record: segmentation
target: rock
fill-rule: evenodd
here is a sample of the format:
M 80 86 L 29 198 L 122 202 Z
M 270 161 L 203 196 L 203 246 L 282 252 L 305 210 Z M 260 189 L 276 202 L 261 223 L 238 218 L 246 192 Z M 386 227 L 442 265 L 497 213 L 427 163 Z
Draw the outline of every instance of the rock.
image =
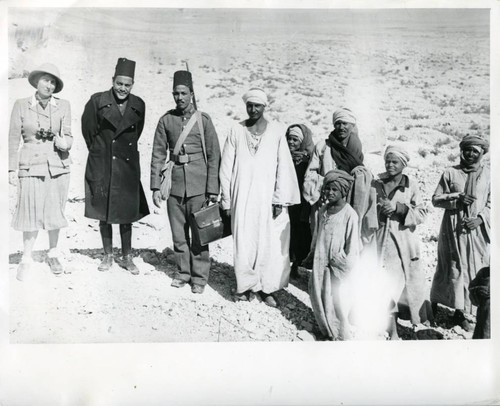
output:
M 302 341 L 315 341 L 315 337 L 309 332 L 304 330 L 300 330 L 297 334 L 297 337 Z

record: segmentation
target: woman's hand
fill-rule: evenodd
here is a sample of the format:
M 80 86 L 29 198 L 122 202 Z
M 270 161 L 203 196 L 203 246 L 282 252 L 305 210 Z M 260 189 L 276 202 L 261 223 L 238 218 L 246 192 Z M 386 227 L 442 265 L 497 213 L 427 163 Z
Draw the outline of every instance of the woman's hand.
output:
M 68 149 L 68 144 L 66 139 L 61 133 L 57 133 L 54 137 L 54 143 L 57 149 L 58 149 L 61 151 L 67 151 Z
M 483 222 L 482 218 L 481 217 L 477 217 L 475 218 L 464 218 L 463 221 L 463 227 L 467 229 L 468 230 L 473 230 L 480 226 Z
M 274 205 L 273 203 L 272 207 L 273 215 L 273 219 L 277 218 L 282 212 L 282 205 Z
M 18 182 L 18 180 L 17 173 L 14 171 L 9 171 L 9 184 L 13 186 L 17 186 Z
M 153 197 L 152 195 L 154 205 L 159 208 L 161 208 L 161 204 L 163 200 L 160 190 L 154 190 L 153 193 Z

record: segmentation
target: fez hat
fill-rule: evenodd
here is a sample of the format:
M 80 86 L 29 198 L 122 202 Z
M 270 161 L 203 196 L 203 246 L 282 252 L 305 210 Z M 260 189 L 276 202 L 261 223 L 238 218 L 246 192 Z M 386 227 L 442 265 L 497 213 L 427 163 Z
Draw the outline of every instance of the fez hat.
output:
M 126 58 L 118 58 L 115 70 L 115 73 L 114 77 L 119 76 L 125 76 L 129 77 L 133 79 L 134 78 L 135 68 L 136 62 L 128 59 Z
M 64 85 L 62 79 L 61 81 L 60 74 L 58 69 L 55 65 L 48 63 L 44 63 L 35 70 L 34 70 L 29 74 L 28 79 L 29 83 L 34 87 L 37 88 L 38 82 L 41 76 L 45 74 L 48 74 L 52 76 L 56 79 L 56 84 L 55 88 L 54 93 L 58 93 L 62 90 Z
M 188 87 L 192 92 L 193 88 L 192 77 L 191 72 L 183 70 L 179 70 L 181 71 L 177 71 L 174 73 L 173 84 L 173 88 L 174 88 L 179 85 L 183 85 Z

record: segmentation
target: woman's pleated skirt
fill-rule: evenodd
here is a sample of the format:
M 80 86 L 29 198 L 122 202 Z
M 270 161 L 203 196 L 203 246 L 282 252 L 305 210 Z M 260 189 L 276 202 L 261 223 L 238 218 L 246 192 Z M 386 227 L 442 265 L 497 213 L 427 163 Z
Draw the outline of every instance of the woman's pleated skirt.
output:
M 11 225 L 15 230 L 22 231 L 53 230 L 62 228 L 68 225 L 64 212 L 68 195 L 70 175 L 68 172 L 54 177 L 48 176 L 36 176 L 20 177 L 18 185 L 18 196 L 17 205 Z

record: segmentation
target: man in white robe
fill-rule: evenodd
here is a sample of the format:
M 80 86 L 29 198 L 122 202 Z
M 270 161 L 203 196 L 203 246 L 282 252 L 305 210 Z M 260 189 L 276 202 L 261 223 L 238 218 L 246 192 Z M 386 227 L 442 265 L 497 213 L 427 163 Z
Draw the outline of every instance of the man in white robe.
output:
M 226 141 L 222 156 L 220 174 L 222 208 L 231 219 L 234 247 L 234 266 L 237 283 L 236 300 L 250 300 L 252 293 L 258 293 L 264 302 L 273 307 L 278 306 L 272 294 L 287 285 L 290 272 L 289 247 L 290 241 L 290 224 L 287 206 L 300 203 L 300 194 L 292 159 L 285 138 L 286 128 L 276 123 L 267 121 L 263 115 L 267 102 L 267 97 L 263 89 L 253 88 L 243 96 L 249 118 L 233 127 Z

